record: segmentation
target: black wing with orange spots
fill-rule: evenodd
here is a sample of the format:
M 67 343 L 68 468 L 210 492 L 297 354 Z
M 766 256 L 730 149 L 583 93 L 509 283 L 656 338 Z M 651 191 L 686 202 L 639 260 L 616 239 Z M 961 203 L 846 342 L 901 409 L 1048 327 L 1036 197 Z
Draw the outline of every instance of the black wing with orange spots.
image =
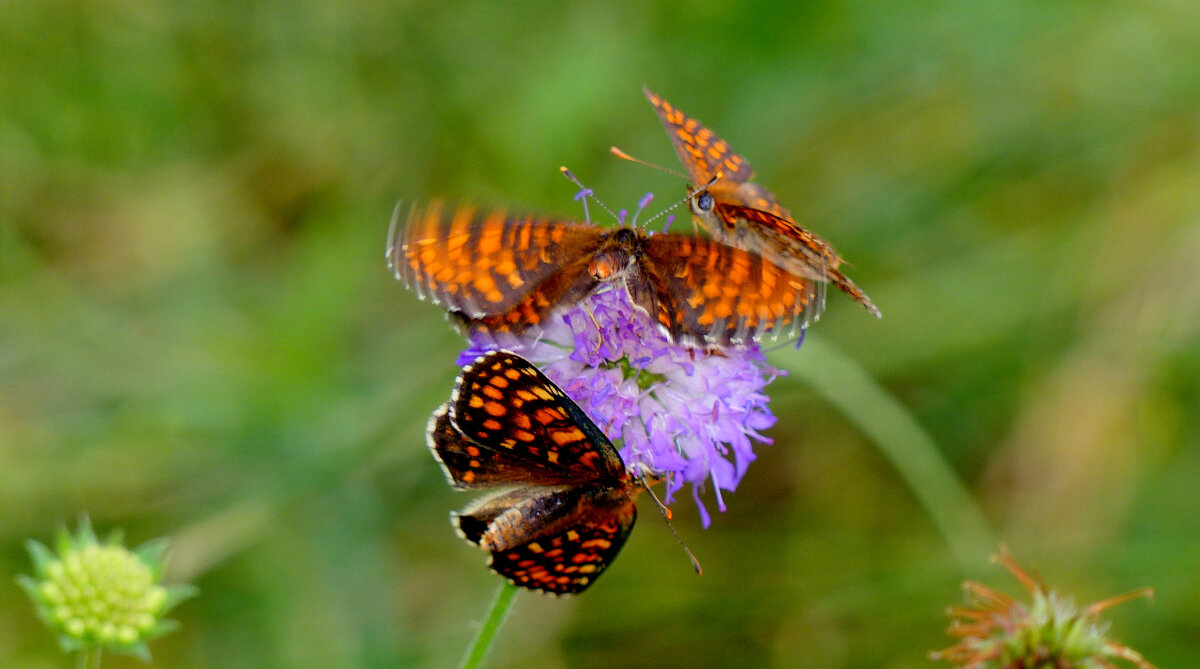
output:
M 427 442 L 435 458 L 441 466 L 450 484 L 457 489 L 473 489 L 512 485 L 515 480 L 530 485 L 559 485 L 573 482 L 574 476 L 546 462 L 534 458 L 523 452 L 515 451 L 477 442 L 468 438 L 450 422 L 449 404 L 445 404 L 436 411 L 430 420 L 427 431 Z
M 532 484 L 547 484 L 560 481 L 580 484 L 596 480 L 617 479 L 625 475 L 625 467 L 616 449 L 587 415 L 555 384 L 527 360 L 510 352 L 498 351 L 483 355 L 461 372 L 451 399 L 449 418 L 455 428 L 478 446 L 504 455 L 505 465 L 516 479 L 519 472 L 511 472 L 509 460 L 526 466 L 530 470 L 524 480 Z
M 549 494 L 533 500 L 533 507 L 556 509 L 547 516 L 535 516 L 525 513 L 512 515 L 513 521 L 540 525 L 544 530 L 523 543 L 492 551 L 489 565 L 493 571 L 519 586 L 559 595 L 579 593 L 589 587 L 608 567 L 624 545 L 636 521 L 636 510 L 633 494 L 637 489 L 622 488 L 604 490 L 588 487 Z M 481 525 L 475 517 L 460 515 L 456 518 L 461 532 L 466 536 L 468 528 Z M 484 532 L 476 543 L 486 543 L 490 537 Z
M 507 351 L 486 353 L 461 372 L 452 399 L 435 412 L 429 423 L 428 442 L 452 485 L 459 488 L 499 488 L 498 492 L 478 500 L 452 516 L 454 525 L 463 538 L 490 553 L 490 567 L 518 586 L 553 594 L 575 594 L 588 588 L 617 556 L 636 520 L 635 499 L 640 479 L 627 472 L 615 448 L 576 404 L 528 361 Z

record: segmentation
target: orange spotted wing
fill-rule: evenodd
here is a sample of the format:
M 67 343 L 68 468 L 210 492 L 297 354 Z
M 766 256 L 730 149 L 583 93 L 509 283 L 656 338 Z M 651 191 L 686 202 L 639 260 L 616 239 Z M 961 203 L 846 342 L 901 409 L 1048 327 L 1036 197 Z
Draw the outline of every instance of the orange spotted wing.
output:
M 414 210 L 405 226 L 394 223 L 388 255 L 393 271 L 421 296 L 445 305 L 456 320 L 477 331 L 520 334 L 543 323 L 556 311 L 575 304 L 606 284 L 624 285 L 634 305 L 651 316 L 675 342 L 709 346 L 741 345 L 778 332 L 786 325 L 804 326 L 820 308 L 817 285 L 811 277 L 793 272 L 754 253 L 711 240 L 681 235 L 651 235 L 634 228 L 607 229 L 585 224 L 530 217 L 505 217 L 502 212 L 480 217 L 472 208 L 461 208 L 447 219 L 437 203 L 422 211 Z
M 820 284 L 805 276 L 796 275 L 758 255 L 708 240 L 684 235 L 655 235 L 645 238 L 642 266 L 649 268 L 645 275 L 658 285 L 658 292 L 677 299 L 659 306 L 658 322 L 674 339 L 708 344 L 735 345 L 755 341 L 767 334 L 778 335 L 783 327 L 791 326 L 790 336 L 795 336 L 797 329 L 807 325 L 820 308 Z M 629 281 L 631 293 L 635 285 Z
M 495 488 L 499 491 L 477 500 L 452 517 L 463 538 L 489 552 L 491 569 L 520 587 L 556 594 L 575 594 L 588 588 L 613 560 L 627 538 L 636 520 L 635 498 L 641 480 L 627 471 L 615 447 L 573 401 L 527 360 L 505 350 L 483 355 L 460 373 L 451 400 L 432 416 L 427 434 L 430 447 L 454 488 Z
M 719 175 L 720 179 L 689 201 L 695 219 L 715 238 L 737 247 L 757 252 L 797 273 L 834 284 L 877 316 L 881 314 L 866 294 L 838 269 L 843 260 L 829 244 L 796 223 L 768 189 L 751 181 L 753 169 L 747 160 L 732 150 L 727 143 L 706 127 L 648 89 L 644 93 L 655 109 L 694 186 L 699 189 Z
M 528 217 L 506 217 L 502 210 L 480 217 L 473 207 L 460 207 L 447 219 L 439 202 L 430 203 L 424 210 L 412 209 L 405 225 L 399 225 L 399 207 L 393 219 L 387 259 L 394 272 L 423 299 L 427 298 L 470 320 L 514 312 L 523 318 L 512 326 L 515 331 L 541 322 L 551 305 L 581 299 L 581 286 L 572 291 L 572 283 L 581 279 L 579 261 L 600 243 L 601 230 L 595 227 Z

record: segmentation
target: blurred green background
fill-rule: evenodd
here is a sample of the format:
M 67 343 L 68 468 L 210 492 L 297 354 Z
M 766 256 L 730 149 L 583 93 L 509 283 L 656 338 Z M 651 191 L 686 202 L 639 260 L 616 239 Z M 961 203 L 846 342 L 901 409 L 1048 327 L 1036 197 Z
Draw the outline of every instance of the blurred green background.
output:
M 31 569 L 22 544 L 88 512 L 100 532 L 121 526 L 132 543 L 170 535 L 172 579 L 196 582 L 203 594 L 176 609 L 183 629 L 152 644 L 158 667 L 445 667 L 457 663 L 498 584 L 481 553 L 453 536 L 446 514 L 470 498 L 449 489 L 423 443 L 426 417 L 449 394 L 459 342 L 435 307 L 416 301 L 384 267 L 384 236 L 394 202 L 442 197 L 574 217 L 580 212 L 557 168 L 565 164 L 614 206 L 630 206 L 649 189 L 665 204 L 684 192 L 679 179 L 608 157 L 609 145 L 673 167 L 677 160 L 640 88 L 645 83 L 728 139 L 797 218 L 833 243 L 885 315 L 881 322 L 835 295 L 810 347 L 771 354 L 795 373 L 773 384 L 774 439 L 707 532 L 687 499 L 676 505 L 676 525 L 706 568 L 698 579 L 650 507 L 615 565 L 591 592 L 567 601 L 521 593 L 492 656 L 493 667 L 929 667 L 925 652 L 949 645 L 944 612 L 968 576 L 1017 594 L 1019 586 L 985 558 L 996 546 L 973 538 L 965 565 L 931 519 L 939 501 L 927 508 L 869 434 L 891 432 L 853 393 L 817 392 L 808 380 L 823 350 L 840 362 L 824 380 L 836 392 L 842 370 L 863 368 L 925 429 L 1015 557 L 1082 603 L 1152 584 L 1159 596 L 1112 610 L 1113 634 L 1163 667 L 1200 666 L 1200 5 L 1183 2 L 672 3 L 308 2 L 238 3 L 53 0 L 4 4 L 0 33 L 0 666 L 68 667 L 11 577 Z M 142 666 L 107 655 L 104 667 Z

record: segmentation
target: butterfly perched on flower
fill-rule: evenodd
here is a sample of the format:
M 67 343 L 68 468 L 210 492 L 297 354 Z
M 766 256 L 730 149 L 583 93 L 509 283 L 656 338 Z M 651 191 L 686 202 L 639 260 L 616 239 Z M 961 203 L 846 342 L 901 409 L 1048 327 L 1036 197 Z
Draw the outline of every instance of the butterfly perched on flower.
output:
M 654 107 L 694 187 L 703 190 L 688 201 L 696 220 L 716 239 L 736 247 L 756 252 L 798 274 L 818 280 L 831 282 L 874 314 L 880 317 L 880 312 L 865 293 L 838 269 L 843 260 L 829 244 L 799 225 L 768 189 L 751 181 L 754 169 L 746 159 L 733 151 L 724 140 L 646 87 L 643 93 Z
M 399 209 L 393 219 L 387 258 L 394 273 L 420 296 L 446 306 L 454 318 L 476 332 L 520 334 L 544 323 L 553 313 L 605 288 L 624 287 L 636 307 L 650 316 L 673 342 L 702 346 L 737 346 L 756 341 L 766 334 L 778 335 L 786 326 L 803 327 L 815 312 L 818 282 L 752 253 L 716 241 L 686 235 L 654 234 L 631 227 L 606 228 L 545 218 L 507 216 L 501 210 L 480 216 L 473 207 L 461 207 L 447 217 L 436 202 L 421 210 L 414 208 L 404 224 L 399 223 Z
M 493 351 L 478 358 L 460 372 L 450 401 L 438 409 L 430 420 L 427 435 L 429 446 L 455 489 L 496 489 L 451 517 L 462 537 L 491 554 L 489 567 L 518 586 L 556 594 L 575 594 L 588 588 L 611 563 L 624 544 L 636 520 L 635 498 L 644 480 L 627 469 L 615 447 L 579 406 L 530 362 L 508 351 Z

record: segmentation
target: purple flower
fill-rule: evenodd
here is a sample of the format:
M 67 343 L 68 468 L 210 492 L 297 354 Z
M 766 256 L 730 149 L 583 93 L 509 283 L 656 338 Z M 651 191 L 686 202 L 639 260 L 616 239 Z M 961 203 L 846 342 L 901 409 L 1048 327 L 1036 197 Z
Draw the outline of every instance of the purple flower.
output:
M 537 363 L 595 422 L 616 443 L 627 466 L 640 463 L 667 477 L 667 502 L 689 482 L 705 528 L 712 522 L 700 494 L 710 481 L 718 510 L 726 510 L 721 491 L 734 491 L 754 458 L 753 443 L 772 443 L 761 432 L 776 423 L 763 388 L 783 372 L 768 365 L 758 345 L 726 349 L 718 353 L 672 344 L 646 313 L 634 308 L 624 287 L 614 285 L 603 288 L 582 302 L 550 318 L 541 331 L 520 338 L 472 333 L 470 346 L 459 356 L 459 364 L 467 364 L 486 351 L 507 348 Z

